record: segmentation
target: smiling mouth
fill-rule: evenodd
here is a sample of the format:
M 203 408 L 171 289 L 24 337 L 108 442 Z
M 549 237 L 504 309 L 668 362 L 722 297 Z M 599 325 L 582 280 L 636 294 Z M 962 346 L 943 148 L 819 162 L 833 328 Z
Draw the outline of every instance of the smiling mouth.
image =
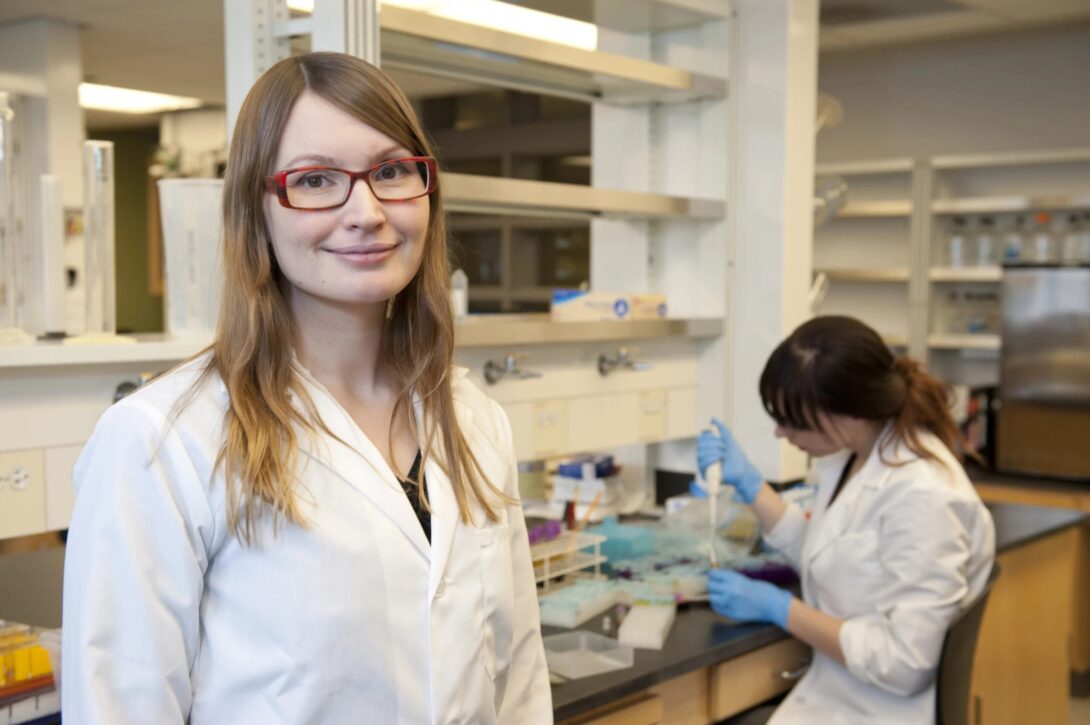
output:
M 341 249 L 329 249 L 323 250 L 329 253 L 341 256 L 363 257 L 372 256 L 378 256 L 393 250 L 399 245 L 394 244 L 386 244 L 382 245 L 373 245 L 352 247 Z

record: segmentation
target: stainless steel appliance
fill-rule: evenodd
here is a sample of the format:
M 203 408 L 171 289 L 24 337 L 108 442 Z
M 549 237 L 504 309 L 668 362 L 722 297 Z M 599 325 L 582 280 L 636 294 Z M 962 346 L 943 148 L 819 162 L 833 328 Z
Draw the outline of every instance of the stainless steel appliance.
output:
M 1004 267 L 1002 290 L 1002 343 L 996 468 L 1006 471 L 1090 481 L 1090 266 L 1037 265 Z

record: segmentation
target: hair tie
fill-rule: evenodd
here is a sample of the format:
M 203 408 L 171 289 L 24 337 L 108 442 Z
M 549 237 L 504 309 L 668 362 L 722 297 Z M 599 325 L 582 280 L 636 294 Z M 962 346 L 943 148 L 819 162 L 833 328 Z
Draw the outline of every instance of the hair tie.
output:
M 893 370 L 905 380 L 906 384 L 910 384 L 920 371 L 920 367 L 919 363 L 907 356 L 902 355 L 895 358 L 893 365 Z

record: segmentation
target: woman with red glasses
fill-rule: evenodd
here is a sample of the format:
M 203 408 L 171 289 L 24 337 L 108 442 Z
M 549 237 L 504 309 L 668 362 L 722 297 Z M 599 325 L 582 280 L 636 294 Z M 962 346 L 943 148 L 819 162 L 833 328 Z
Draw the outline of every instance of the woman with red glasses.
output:
M 510 427 L 504 412 L 454 367 L 446 225 L 436 164 L 410 103 L 385 74 L 356 57 L 317 52 L 277 63 L 256 82 L 242 106 L 232 139 L 224 188 L 224 286 L 218 334 L 208 350 L 113 406 L 100 420 L 75 469 L 77 496 L 68 542 L 64 599 L 63 713 L 66 723 L 347 723 L 535 723 L 551 721 L 551 701 Z

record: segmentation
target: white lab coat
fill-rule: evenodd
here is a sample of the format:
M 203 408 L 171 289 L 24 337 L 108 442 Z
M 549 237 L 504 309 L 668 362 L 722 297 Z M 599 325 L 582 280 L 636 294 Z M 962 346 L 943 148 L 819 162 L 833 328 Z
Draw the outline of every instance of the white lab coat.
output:
M 785 554 L 800 573 L 804 602 L 844 621 L 839 640 L 848 667 L 816 651 L 809 670 L 769 721 L 777 725 L 792 723 L 932 723 L 935 718 L 935 677 L 946 630 L 962 606 L 984 588 L 994 560 L 995 540 L 993 521 L 958 462 L 934 435 L 921 434 L 921 441 L 947 465 L 919 458 L 900 442 L 888 449 L 886 460 L 907 463 L 896 467 L 881 461 L 878 445 L 828 510 L 827 506 L 851 452 L 844 451 L 817 460 L 819 482 L 811 521 L 793 504 L 765 539 Z M 888 425 L 881 440 L 891 434 Z
M 226 530 L 223 477 L 212 469 L 220 447 L 227 392 L 219 378 L 211 376 L 177 420 L 167 422 L 174 404 L 194 382 L 204 358 L 187 364 L 133 394 L 104 413 L 75 468 L 76 502 L 68 541 L 64 588 L 62 697 L 65 725 L 145 723 L 473 723 L 551 723 L 551 699 L 526 530 L 519 505 L 500 506 L 501 520 L 491 523 L 478 512 L 475 526 L 462 523 L 448 478 L 433 459 L 423 469 L 433 511 L 431 546 L 393 471 L 345 411 L 312 377 L 303 377 L 323 421 L 342 442 L 323 434 L 314 445 L 302 436 L 300 502 L 310 528 L 262 523 L 260 545 L 246 548 Z M 503 411 L 456 369 L 453 375 L 455 405 L 462 432 L 493 483 L 517 497 L 517 470 L 509 423 Z

